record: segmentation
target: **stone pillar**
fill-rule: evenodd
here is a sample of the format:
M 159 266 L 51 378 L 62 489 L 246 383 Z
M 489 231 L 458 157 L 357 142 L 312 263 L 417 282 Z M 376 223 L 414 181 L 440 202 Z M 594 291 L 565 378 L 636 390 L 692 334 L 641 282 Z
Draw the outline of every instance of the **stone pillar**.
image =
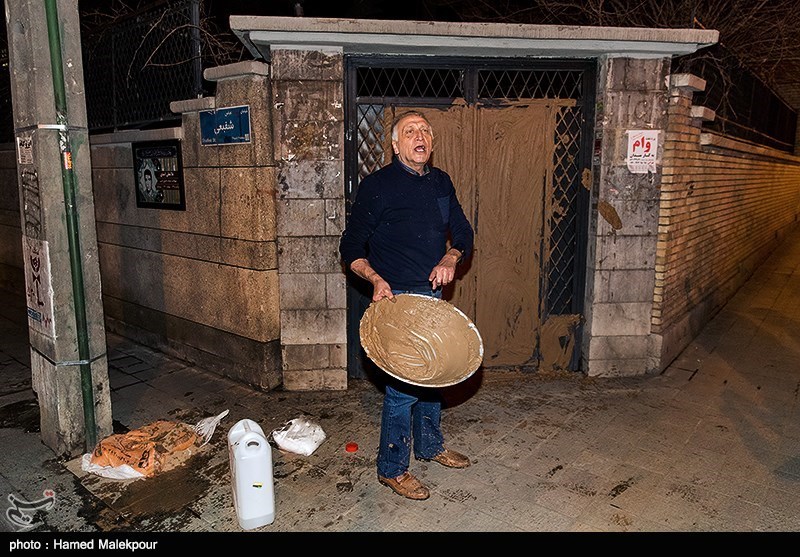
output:
M 274 117 L 275 157 L 278 173 L 277 230 L 281 309 L 280 314 L 284 388 L 288 390 L 341 390 L 347 387 L 346 356 L 346 292 L 345 277 L 338 252 L 338 244 L 344 222 L 344 145 L 343 56 L 341 51 L 289 50 L 274 48 L 271 52 L 271 68 Z
M 587 265 L 586 331 L 583 350 L 583 367 L 590 376 L 638 375 L 660 371 L 660 337 L 650 332 L 653 307 L 661 173 L 661 157 L 667 120 L 668 97 L 667 84 L 670 62 L 668 58 L 648 59 L 606 58 L 600 61 L 598 93 L 597 130 L 601 156 L 594 165 L 593 213 L 598 220 L 590 225 Z M 660 130 L 656 173 L 639 174 L 629 171 L 626 162 L 628 130 Z
M 75 456 L 94 448 L 94 443 L 113 432 L 106 352 L 106 343 L 94 213 L 90 154 L 85 104 L 78 10 L 75 2 L 58 0 L 56 19 L 60 40 L 54 39 L 61 58 L 61 68 L 51 66 L 59 61 L 51 56 L 47 19 L 44 2 L 6 0 L 6 13 L 9 47 L 24 264 L 31 350 L 32 385 L 39 401 L 42 440 L 58 455 Z M 53 73 L 64 77 L 54 81 Z

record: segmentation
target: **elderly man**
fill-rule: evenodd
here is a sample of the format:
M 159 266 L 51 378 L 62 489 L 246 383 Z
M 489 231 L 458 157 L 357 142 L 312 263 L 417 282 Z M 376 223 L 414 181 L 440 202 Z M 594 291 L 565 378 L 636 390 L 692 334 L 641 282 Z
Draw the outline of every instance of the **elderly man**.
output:
M 392 127 L 393 162 L 362 179 L 346 228 L 340 240 L 340 253 L 345 263 L 355 274 L 371 283 L 373 288 L 372 300 L 392 299 L 398 293 L 416 293 L 441 298 L 441 288 L 453 281 L 458 263 L 470 254 L 473 246 L 473 230 L 457 198 L 451 178 L 442 170 L 428 164 L 433 148 L 433 128 L 421 112 L 410 111 L 399 115 Z M 445 447 L 441 427 L 441 396 L 435 388 L 415 387 L 389 377 L 385 387 L 377 465 L 378 479 L 397 493 L 410 499 L 423 500 L 429 497 L 429 489 L 408 471 L 411 451 L 417 460 L 431 460 L 448 467 L 463 468 L 471 464 L 467 457 Z

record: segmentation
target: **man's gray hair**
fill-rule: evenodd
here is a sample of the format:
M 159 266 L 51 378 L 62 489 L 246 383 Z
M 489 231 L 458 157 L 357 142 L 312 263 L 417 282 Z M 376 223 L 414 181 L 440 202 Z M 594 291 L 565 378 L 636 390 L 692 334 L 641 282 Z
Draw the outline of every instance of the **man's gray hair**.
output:
M 416 116 L 422 118 L 428 125 L 432 135 L 433 131 L 432 126 L 430 122 L 424 114 L 419 111 L 413 110 L 408 111 L 404 112 L 395 118 L 391 131 L 391 135 L 392 141 L 398 141 L 398 133 L 397 129 L 400 122 L 405 118 L 411 116 Z

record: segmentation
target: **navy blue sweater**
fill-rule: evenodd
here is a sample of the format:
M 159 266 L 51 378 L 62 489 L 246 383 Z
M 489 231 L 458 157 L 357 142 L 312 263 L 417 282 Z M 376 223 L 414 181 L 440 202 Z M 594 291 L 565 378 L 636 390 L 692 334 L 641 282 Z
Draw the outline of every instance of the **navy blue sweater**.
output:
M 415 175 L 407 171 L 396 161 L 367 176 L 361 181 L 346 228 L 340 240 L 340 253 L 348 268 L 353 261 L 360 258 L 366 258 L 374 270 L 394 289 L 407 290 L 430 287 L 429 274 L 446 252 L 448 236 L 452 241 L 451 246 L 461 251 L 465 259 L 472 250 L 474 237 L 473 230 L 457 198 L 453 184 L 447 173 L 434 167 L 424 176 Z

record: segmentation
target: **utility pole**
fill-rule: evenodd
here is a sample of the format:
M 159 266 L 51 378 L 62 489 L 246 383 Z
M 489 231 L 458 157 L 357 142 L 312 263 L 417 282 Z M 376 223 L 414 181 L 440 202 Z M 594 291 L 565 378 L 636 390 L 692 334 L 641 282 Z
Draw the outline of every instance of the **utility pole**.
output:
M 33 389 L 38 398 L 42 439 L 57 455 L 71 457 L 93 450 L 97 442 L 112 432 L 111 408 L 91 172 L 90 147 L 86 113 L 78 6 L 74 0 L 5 0 L 21 219 Z

